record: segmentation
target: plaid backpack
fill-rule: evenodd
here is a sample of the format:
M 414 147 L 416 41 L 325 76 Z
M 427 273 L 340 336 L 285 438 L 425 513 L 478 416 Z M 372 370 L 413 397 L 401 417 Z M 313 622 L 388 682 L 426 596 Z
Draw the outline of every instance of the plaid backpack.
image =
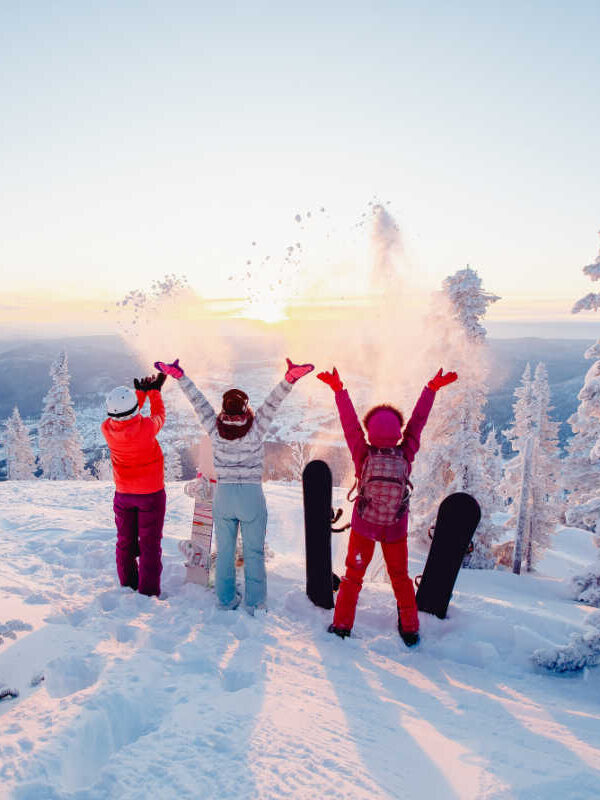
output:
M 370 524 L 386 526 L 396 523 L 408 509 L 412 485 L 408 478 L 409 467 L 400 446 L 389 448 L 370 447 L 363 463 L 357 486 L 357 494 L 354 499 L 360 517 Z

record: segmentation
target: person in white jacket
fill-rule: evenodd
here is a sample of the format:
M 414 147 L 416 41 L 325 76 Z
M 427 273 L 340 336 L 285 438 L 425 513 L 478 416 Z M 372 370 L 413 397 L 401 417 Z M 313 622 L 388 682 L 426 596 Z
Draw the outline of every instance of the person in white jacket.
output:
M 249 405 L 248 395 L 240 389 L 231 389 L 223 395 L 222 409 L 218 415 L 203 394 L 186 375 L 176 359 L 173 363 L 155 362 L 157 369 L 177 379 L 212 441 L 215 469 L 218 481 L 213 506 L 217 553 L 215 588 L 219 605 L 223 608 L 232 609 L 237 607 L 241 599 L 235 584 L 235 553 L 238 528 L 241 528 L 244 563 L 244 605 L 251 615 L 257 609 L 266 608 L 266 574 L 264 557 L 267 511 L 262 485 L 264 458 L 264 439 L 278 408 L 296 381 L 314 369 L 312 364 L 296 365 L 287 358 L 287 372 L 255 413 Z

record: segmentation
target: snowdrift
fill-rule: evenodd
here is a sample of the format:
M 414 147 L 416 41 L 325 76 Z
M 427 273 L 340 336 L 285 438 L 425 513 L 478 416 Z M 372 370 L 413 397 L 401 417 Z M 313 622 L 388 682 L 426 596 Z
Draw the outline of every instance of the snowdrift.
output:
M 143 597 L 116 585 L 111 485 L 99 482 L 3 482 L 0 494 L 0 683 L 19 689 L 19 697 L 0 702 L 0 797 L 55 800 L 151 796 L 162 798 L 369 798 L 596 798 L 600 793 L 600 668 L 582 670 L 566 679 L 537 669 L 530 658 L 534 650 L 564 644 L 573 632 L 584 633 L 591 609 L 570 601 L 567 579 L 597 556 L 590 533 L 562 528 L 536 574 L 519 576 L 500 571 L 461 570 L 447 620 L 421 615 L 422 643 L 412 652 L 398 638 L 392 590 L 387 583 L 367 583 L 360 598 L 354 638 L 342 641 L 325 633 L 332 614 L 313 607 L 305 597 L 301 492 L 296 484 L 267 484 L 269 562 L 269 613 L 262 618 L 216 610 L 212 592 L 183 582 L 185 572 L 177 543 L 189 535 L 192 502 L 177 483 L 169 485 L 163 561 L 164 599 Z M 412 549 L 411 574 L 421 572 L 426 554 Z M 336 539 L 335 559 L 339 567 L 346 541 L 342 533 Z

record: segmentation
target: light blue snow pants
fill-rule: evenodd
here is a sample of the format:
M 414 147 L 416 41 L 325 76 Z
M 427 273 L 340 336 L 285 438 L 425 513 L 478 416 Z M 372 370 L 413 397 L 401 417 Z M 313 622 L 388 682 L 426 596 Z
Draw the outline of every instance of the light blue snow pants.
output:
M 238 527 L 241 527 L 244 563 L 244 574 L 245 580 L 244 603 L 247 608 L 253 609 L 266 603 L 266 574 L 264 558 L 264 550 L 267 516 L 266 502 L 261 484 L 229 484 L 218 482 L 213 505 L 213 513 L 217 543 L 217 554 L 215 587 L 219 606 L 226 608 L 235 608 L 239 601 L 236 591 L 235 555 Z

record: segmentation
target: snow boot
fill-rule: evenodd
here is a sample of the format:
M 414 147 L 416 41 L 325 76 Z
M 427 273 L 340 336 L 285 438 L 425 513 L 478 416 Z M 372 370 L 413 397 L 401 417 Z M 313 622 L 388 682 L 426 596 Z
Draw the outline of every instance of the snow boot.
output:
M 407 647 L 411 647 L 416 645 L 420 642 L 420 637 L 418 631 L 412 632 L 405 632 L 402 627 L 400 614 L 400 610 L 398 608 L 398 631 L 400 636 Z
M 327 629 L 329 633 L 333 633 L 342 639 L 351 635 L 351 631 L 345 628 L 335 627 L 332 622 Z

